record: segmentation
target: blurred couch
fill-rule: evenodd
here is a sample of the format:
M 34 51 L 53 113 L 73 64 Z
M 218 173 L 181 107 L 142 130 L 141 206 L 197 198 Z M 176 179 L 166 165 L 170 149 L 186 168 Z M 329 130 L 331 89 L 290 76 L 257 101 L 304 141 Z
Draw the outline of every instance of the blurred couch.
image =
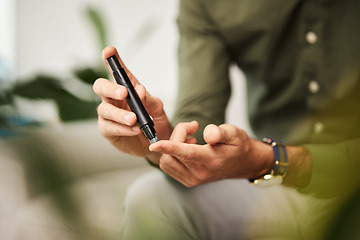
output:
M 96 120 L 91 120 L 53 126 L 39 127 L 31 130 L 31 134 L 42 141 L 27 139 L 28 149 L 23 153 L 22 140 L 17 137 L 9 139 L 0 139 L 0 240 L 34 239 L 118 239 L 122 217 L 123 202 L 127 187 L 139 176 L 149 171 L 159 171 L 148 165 L 144 159 L 132 156 L 119 152 L 105 139 L 98 132 Z M 61 205 L 69 201 L 69 195 L 76 203 L 74 208 L 63 209 Z M 35 155 L 29 157 L 29 148 L 42 152 L 43 158 Z M 48 183 L 53 181 L 54 175 L 62 176 L 62 180 L 51 187 Z M 49 169 L 37 165 L 41 160 Z M 40 173 L 44 173 L 47 177 L 42 177 Z M 79 214 L 72 212 L 79 210 Z M 79 215 L 79 219 L 75 219 Z

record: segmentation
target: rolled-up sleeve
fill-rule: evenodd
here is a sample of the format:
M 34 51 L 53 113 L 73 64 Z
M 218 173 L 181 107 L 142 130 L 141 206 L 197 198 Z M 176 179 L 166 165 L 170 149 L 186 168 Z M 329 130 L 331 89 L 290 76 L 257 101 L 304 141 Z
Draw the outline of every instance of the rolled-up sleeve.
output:
M 215 26 L 212 22 L 211 17 L 207 15 L 206 10 L 198 1 L 192 0 L 181 0 L 180 5 L 179 17 L 177 21 L 180 35 L 180 39 L 178 51 L 179 71 L 179 88 L 174 116 L 171 123 L 175 125 L 180 122 L 198 120 L 200 127 L 195 136 L 199 143 L 203 143 L 202 131 L 205 126 L 210 123 L 219 124 L 224 123 L 225 110 L 230 94 L 229 69 L 230 59 L 226 45 Z
M 330 197 L 349 192 L 359 187 L 360 181 L 360 176 L 359 172 L 360 168 L 360 139 L 355 139 L 335 144 L 309 144 L 303 145 L 310 151 L 312 158 L 312 175 L 310 183 L 307 187 L 300 189 L 300 191 L 322 197 Z

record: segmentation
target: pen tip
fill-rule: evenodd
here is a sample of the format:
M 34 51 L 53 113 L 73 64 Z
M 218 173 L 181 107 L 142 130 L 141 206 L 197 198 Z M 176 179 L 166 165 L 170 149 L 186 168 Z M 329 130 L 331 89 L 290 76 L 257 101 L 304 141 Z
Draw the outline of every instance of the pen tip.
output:
M 152 144 L 160 140 L 158 138 L 155 134 L 155 137 L 151 139 L 149 139 L 150 144 Z

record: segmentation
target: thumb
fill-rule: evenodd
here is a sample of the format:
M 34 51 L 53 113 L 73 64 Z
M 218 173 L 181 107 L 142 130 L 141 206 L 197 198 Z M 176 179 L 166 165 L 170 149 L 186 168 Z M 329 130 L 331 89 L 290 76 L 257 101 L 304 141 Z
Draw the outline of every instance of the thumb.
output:
M 203 133 L 204 140 L 210 145 L 222 143 L 231 143 L 234 138 L 235 138 L 236 134 L 236 128 L 233 126 L 228 124 L 224 124 L 219 126 L 213 125 L 215 124 L 211 124 L 207 126 L 206 126 Z

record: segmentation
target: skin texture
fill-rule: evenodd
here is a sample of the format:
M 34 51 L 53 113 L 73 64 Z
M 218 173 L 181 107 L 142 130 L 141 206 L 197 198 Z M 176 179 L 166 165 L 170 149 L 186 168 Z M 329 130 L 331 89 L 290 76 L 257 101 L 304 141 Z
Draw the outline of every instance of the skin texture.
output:
M 149 146 L 149 142 L 142 133 L 136 122 L 136 116 L 130 109 L 125 100 L 127 96 L 127 92 L 126 88 L 113 82 L 101 78 L 96 80 L 93 86 L 94 92 L 101 97 L 102 102 L 98 107 L 98 127 L 102 135 L 106 138 L 117 148 L 123 152 L 138 156 L 143 156 L 153 160 L 153 162 L 158 163 L 159 154 L 151 153 L 148 148 Z M 105 60 L 112 55 L 116 55 L 121 65 L 123 66 L 140 98 L 148 112 L 152 116 L 159 139 L 168 139 L 172 130 L 171 126 L 163 109 L 163 105 L 160 99 L 157 98 L 150 95 L 129 70 L 125 66 L 114 47 L 106 47 L 102 53 L 102 58 L 108 69 L 111 72 L 110 68 Z
M 133 155 L 142 156 L 159 166 L 162 170 L 186 186 L 191 187 L 217 180 L 229 178 L 245 178 L 252 179 L 262 176 L 272 168 L 274 159 L 272 147 L 248 136 L 244 130 L 233 125 L 225 124 L 218 126 L 211 124 L 205 128 L 203 134 L 206 144 L 202 145 L 196 144 L 196 139 L 190 136 L 197 131 L 199 126 L 196 121 L 180 123 L 173 129 L 163 109 L 163 104 L 160 99 L 150 95 L 129 70 L 125 66 L 114 47 L 108 47 L 103 50 L 102 58 L 111 73 L 111 71 L 105 59 L 115 54 L 126 71 L 147 111 L 152 116 L 158 136 L 160 140 L 150 146 L 148 141 L 136 124 L 136 115 L 131 111 L 126 102 L 127 92 L 126 88 L 115 83 L 101 78 L 96 80 L 93 86 L 94 92 L 101 97 L 102 101 L 98 108 L 98 127 L 102 135 L 106 138 L 119 150 Z M 289 185 L 298 187 L 304 186 L 310 181 L 311 171 L 311 158 L 306 150 L 300 146 L 287 146 L 289 161 L 289 170 L 284 181 Z
M 204 183 L 226 178 L 253 178 L 265 174 L 267 170 L 271 168 L 272 162 L 272 148 L 269 146 L 248 137 L 246 133 L 241 129 L 231 125 L 225 124 L 218 126 L 212 124 L 207 126 L 204 131 L 204 138 L 207 144 L 203 145 L 192 144 L 186 143 L 188 135 L 194 134 L 198 127 L 198 123 L 195 121 L 188 123 L 181 123 L 176 126 L 169 140 L 165 140 L 155 143 L 150 146 L 149 150 L 164 153 L 160 159 L 160 168 L 188 187 L 195 186 Z

